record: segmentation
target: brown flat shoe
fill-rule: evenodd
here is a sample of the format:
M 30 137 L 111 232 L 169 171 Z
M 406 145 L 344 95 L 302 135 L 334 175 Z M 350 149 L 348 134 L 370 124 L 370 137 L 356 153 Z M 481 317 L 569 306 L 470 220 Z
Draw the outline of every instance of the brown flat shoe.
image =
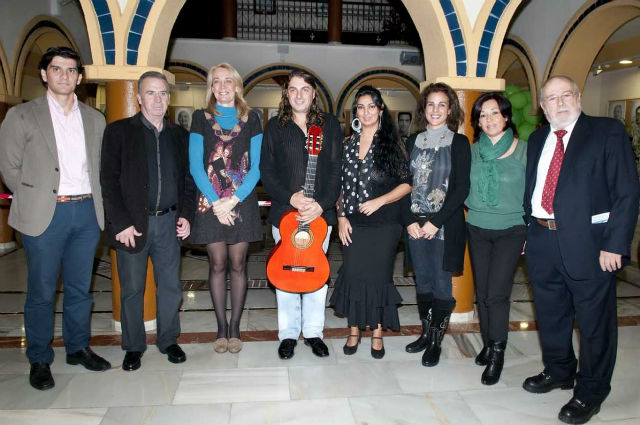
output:
M 219 338 L 214 341 L 214 351 L 218 353 L 223 353 L 227 352 L 229 345 L 229 340 L 226 338 Z
M 243 346 L 243 343 L 241 339 L 237 338 L 230 338 L 228 341 L 228 351 L 232 353 L 237 353 L 241 351 Z

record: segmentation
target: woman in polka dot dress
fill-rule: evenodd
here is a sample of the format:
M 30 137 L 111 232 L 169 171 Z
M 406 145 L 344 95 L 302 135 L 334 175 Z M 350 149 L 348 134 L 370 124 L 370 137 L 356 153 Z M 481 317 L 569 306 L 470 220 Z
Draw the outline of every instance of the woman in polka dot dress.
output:
M 396 250 L 402 232 L 400 203 L 407 202 L 411 189 L 407 157 L 398 132 L 379 91 L 371 86 L 363 86 L 356 93 L 352 110 L 354 134 L 346 140 L 342 164 L 342 190 L 338 205 L 338 216 L 339 236 L 343 246 L 343 265 L 339 271 L 335 289 L 331 298 L 336 313 L 347 317 L 350 333 L 343 350 L 346 355 L 355 354 L 360 340 L 360 332 L 368 326 L 373 332 L 371 343 L 371 355 L 378 359 L 384 356 L 382 329 L 399 330 L 397 306 L 402 300 L 393 283 L 392 276 Z

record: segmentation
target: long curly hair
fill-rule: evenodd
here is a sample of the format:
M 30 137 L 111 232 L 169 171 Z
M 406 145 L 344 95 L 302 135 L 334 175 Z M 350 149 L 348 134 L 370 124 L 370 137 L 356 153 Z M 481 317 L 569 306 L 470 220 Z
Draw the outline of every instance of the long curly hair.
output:
M 355 95 L 352 107 L 352 116 L 357 117 L 356 112 L 358 101 L 362 96 L 369 95 L 374 103 L 382 113 L 380 117 L 379 129 L 375 133 L 373 140 L 375 144 L 375 149 L 373 154 L 374 166 L 380 171 L 388 176 L 396 176 L 404 179 L 408 174 L 408 169 L 406 149 L 401 139 L 395 123 L 391 116 L 379 90 L 369 85 L 366 85 L 359 88 Z
M 446 122 L 449 129 L 455 133 L 456 133 L 464 121 L 464 112 L 460 105 L 458 97 L 454 90 L 448 85 L 444 83 L 431 83 L 423 89 L 419 96 L 415 117 L 416 126 L 420 129 L 425 129 L 427 125 L 426 116 L 426 109 L 428 96 L 433 93 L 440 92 L 445 94 L 449 101 L 450 112 Z
M 282 90 L 282 95 L 279 107 L 278 116 L 278 121 L 281 126 L 285 126 L 288 121 L 292 119 L 292 108 L 288 98 L 288 90 L 291 80 L 295 77 L 301 78 L 317 92 L 317 85 L 314 76 L 302 70 L 293 70 L 289 76 L 287 82 Z M 309 110 L 307 114 L 307 124 L 314 125 L 322 127 L 325 122 L 325 115 L 321 110 L 320 101 L 316 93 L 313 99 Z

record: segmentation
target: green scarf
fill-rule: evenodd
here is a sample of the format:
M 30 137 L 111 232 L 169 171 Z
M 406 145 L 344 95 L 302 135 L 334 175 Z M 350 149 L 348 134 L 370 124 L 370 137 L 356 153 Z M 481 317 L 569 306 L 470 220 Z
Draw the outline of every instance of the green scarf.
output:
M 482 161 L 480 165 L 480 176 L 478 182 L 478 191 L 483 202 L 490 206 L 497 206 L 499 198 L 499 173 L 496 164 L 496 160 L 507 152 L 511 146 L 514 140 L 512 128 L 508 128 L 498 142 L 494 145 L 488 136 L 482 132 L 477 143 L 479 144 L 479 154 Z

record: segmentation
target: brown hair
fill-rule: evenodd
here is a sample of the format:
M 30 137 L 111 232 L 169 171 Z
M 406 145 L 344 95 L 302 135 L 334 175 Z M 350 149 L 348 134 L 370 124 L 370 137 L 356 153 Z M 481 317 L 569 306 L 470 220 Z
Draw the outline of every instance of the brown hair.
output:
M 427 124 L 425 113 L 428 96 L 433 93 L 439 92 L 445 94 L 449 101 L 449 106 L 450 112 L 447 118 L 447 125 L 450 130 L 456 133 L 464 121 L 464 112 L 461 107 L 456 93 L 450 86 L 444 83 L 431 83 L 422 90 L 419 97 L 415 117 L 416 127 L 422 129 L 426 128 Z
M 314 76 L 302 70 L 293 70 L 290 74 L 286 83 L 282 91 L 282 96 L 279 106 L 278 117 L 278 121 L 281 126 L 284 126 L 292 117 L 292 109 L 288 97 L 288 90 L 291 80 L 295 77 L 301 78 L 317 92 L 317 86 Z M 320 102 L 316 93 L 309 110 L 307 114 L 307 123 L 312 125 L 323 126 L 325 122 L 325 117 L 320 107 Z

